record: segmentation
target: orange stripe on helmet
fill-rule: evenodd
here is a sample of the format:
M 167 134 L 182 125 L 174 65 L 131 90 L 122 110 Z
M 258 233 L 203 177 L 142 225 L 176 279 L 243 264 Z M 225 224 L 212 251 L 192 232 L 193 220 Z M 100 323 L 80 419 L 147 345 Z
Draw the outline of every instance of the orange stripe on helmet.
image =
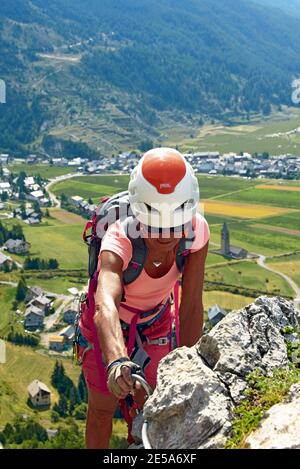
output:
M 167 152 L 162 153 L 162 152 L 155 153 L 150 151 L 145 156 L 142 165 L 142 173 L 145 179 L 154 186 L 155 186 L 158 192 L 162 194 L 168 194 L 173 193 L 177 185 L 184 177 L 186 173 L 186 166 L 183 159 L 179 153 Z

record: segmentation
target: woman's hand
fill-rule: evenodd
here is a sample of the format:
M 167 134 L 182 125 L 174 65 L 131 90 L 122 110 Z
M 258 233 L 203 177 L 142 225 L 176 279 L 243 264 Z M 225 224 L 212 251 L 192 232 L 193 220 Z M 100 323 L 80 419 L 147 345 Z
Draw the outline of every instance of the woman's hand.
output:
M 115 395 L 118 399 L 122 399 L 126 398 L 128 394 L 134 392 L 134 383 L 132 379 L 132 372 L 136 371 L 137 365 L 129 360 L 125 361 L 120 361 L 116 360 L 116 362 L 109 366 L 107 385 L 111 393 Z M 135 388 L 139 390 L 140 386 L 138 382 L 135 387 Z

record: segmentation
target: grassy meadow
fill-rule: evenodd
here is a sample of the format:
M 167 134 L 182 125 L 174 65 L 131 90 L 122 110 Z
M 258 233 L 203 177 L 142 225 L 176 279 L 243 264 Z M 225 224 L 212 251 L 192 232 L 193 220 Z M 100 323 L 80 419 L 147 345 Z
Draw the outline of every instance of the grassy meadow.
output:
M 8 165 L 8 168 L 11 172 L 16 173 L 23 171 L 29 176 L 35 176 L 39 175 L 43 178 L 47 179 L 51 179 L 60 176 L 76 172 L 78 167 L 74 166 L 62 167 L 52 166 L 48 164 L 35 164 L 18 163 Z
M 60 268 L 69 269 L 85 269 L 87 261 L 87 249 L 82 239 L 82 233 L 86 220 L 80 217 L 77 218 L 78 223 L 69 223 L 69 212 L 60 211 L 62 215 L 59 219 L 52 217 L 43 219 L 42 223 L 35 225 L 29 225 L 19 220 L 11 219 L 2 221 L 5 226 L 11 226 L 17 223 L 21 224 L 27 241 L 31 244 L 29 255 L 32 257 L 40 257 L 45 259 L 54 258 L 58 260 Z M 24 260 L 24 256 L 16 256 L 14 257 L 22 263 Z M 56 208 L 54 215 L 57 215 L 58 210 Z
M 285 133 L 300 127 L 300 113 L 299 109 L 283 109 L 283 113 L 278 113 L 267 118 L 258 120 L 253 118 L 249 121 L 245 121 L 236 125 L 230 125 L 212 124 L 206 125 L 192 129 L 192 130 L 183 125 L 170 129 L 163 129 L 164 138 L 163 145 L 174 147 L 177 145 L 181 151 L 185 152 L 202 151 L 218 151 L 222 153 L 243 151 L 253 154 L 256 152 L 268 152 L 275 155 L 279 155 L 288 153 L 293 154 L 299 154 L 300 148 L 300 133 L 289 135 Z

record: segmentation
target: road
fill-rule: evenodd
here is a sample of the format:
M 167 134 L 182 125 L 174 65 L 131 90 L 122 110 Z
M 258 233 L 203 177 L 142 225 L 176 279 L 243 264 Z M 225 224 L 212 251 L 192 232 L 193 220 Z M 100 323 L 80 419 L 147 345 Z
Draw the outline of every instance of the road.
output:
M 0 281 L 0 284 L 7 285 L 15 287 L 17 287 L 17 283 L 8 281 Z
M 57 295 L 57 298 L 64 297 L 63 301 L 60 306 L 56 309 L 55 313 L 51 315 L 44 318 L 44 331 L 46 331 L 53 327 L 54 325 L 57 321 L 61 312 L 64 310 L 68 303 L 70 303 L 74 298 L 73 296 Z
M 291 287 L 295 293 L 294 303 L 296 308 L 300 309 L 300 287 L 296 284 L 294 280 L 287 275 L 277 270 L 276 270 L 265 263 L 267 256 L 265 256 L 261 254 L 256 253 L 257 259 L 257 264 L 263 268 L 268 271 L 276 274 L 282 277 Z M 210 245 L 219 246 L 218 244 L 211 242 L 210 241 Z
M 60 200 L 50 191 L 50 187 L 54 184 L 61 181 L 75 177 L 79 176 L 83 176 L 83 173 L 69 173 L 49 180 L 45 187 L 49 195 L 49 197 L 54 207 L 60 208 L 61 204 L 60 205 Z
M 294 303 L 296 308 L 300 308 L 300 289 L 293 279 L 281 272 L 272 268 L 268 265 L 265 263 L 266 257 L 266 256 L 258 254 L 259 257 L 258 257 L 257 261 L 258 265 L 259 265 L 265 269 L 282 277 L 291 287 L 294 291 L 295 292 L 295 296 Z
M 9 257 L 9 255 L 10 253 L 2 247 L 0 248 L 0 252 L 1 252 L 5 255 Z M 16 264 L 18 268 L 22 269 L 23 267 L 23 265 L 17 261 L 15 260 L 12 261 Z

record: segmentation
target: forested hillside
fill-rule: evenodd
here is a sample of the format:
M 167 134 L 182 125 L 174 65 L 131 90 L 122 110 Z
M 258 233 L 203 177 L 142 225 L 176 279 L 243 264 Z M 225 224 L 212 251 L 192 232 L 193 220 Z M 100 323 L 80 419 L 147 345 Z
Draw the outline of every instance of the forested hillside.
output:
M 158 138 L 160 125 L 172 125 L 176 120 L 197 118 L 200 123 L 211 120 L 229 120 L 236 116 L 249 116 L 253 112 L 268 115 L 273 105 L 276 109 L 283 104 L 291 105 L 291 79 L 300 72 L 300 20 L 273 9 L 242 0 L 100 0 L 2 0 L 0 12 L 0 77 L 7 83 L 7 104 L 0 106 L 0 149 L 21 152 L 42 147 L 43 138 L 50 134 L 59 139 L 86 142 L 100 151 L 108 153 L 118 149 L 111 146 L 110 136 L 118 137 L 118 142 L 136 144 L 146 138 Z

